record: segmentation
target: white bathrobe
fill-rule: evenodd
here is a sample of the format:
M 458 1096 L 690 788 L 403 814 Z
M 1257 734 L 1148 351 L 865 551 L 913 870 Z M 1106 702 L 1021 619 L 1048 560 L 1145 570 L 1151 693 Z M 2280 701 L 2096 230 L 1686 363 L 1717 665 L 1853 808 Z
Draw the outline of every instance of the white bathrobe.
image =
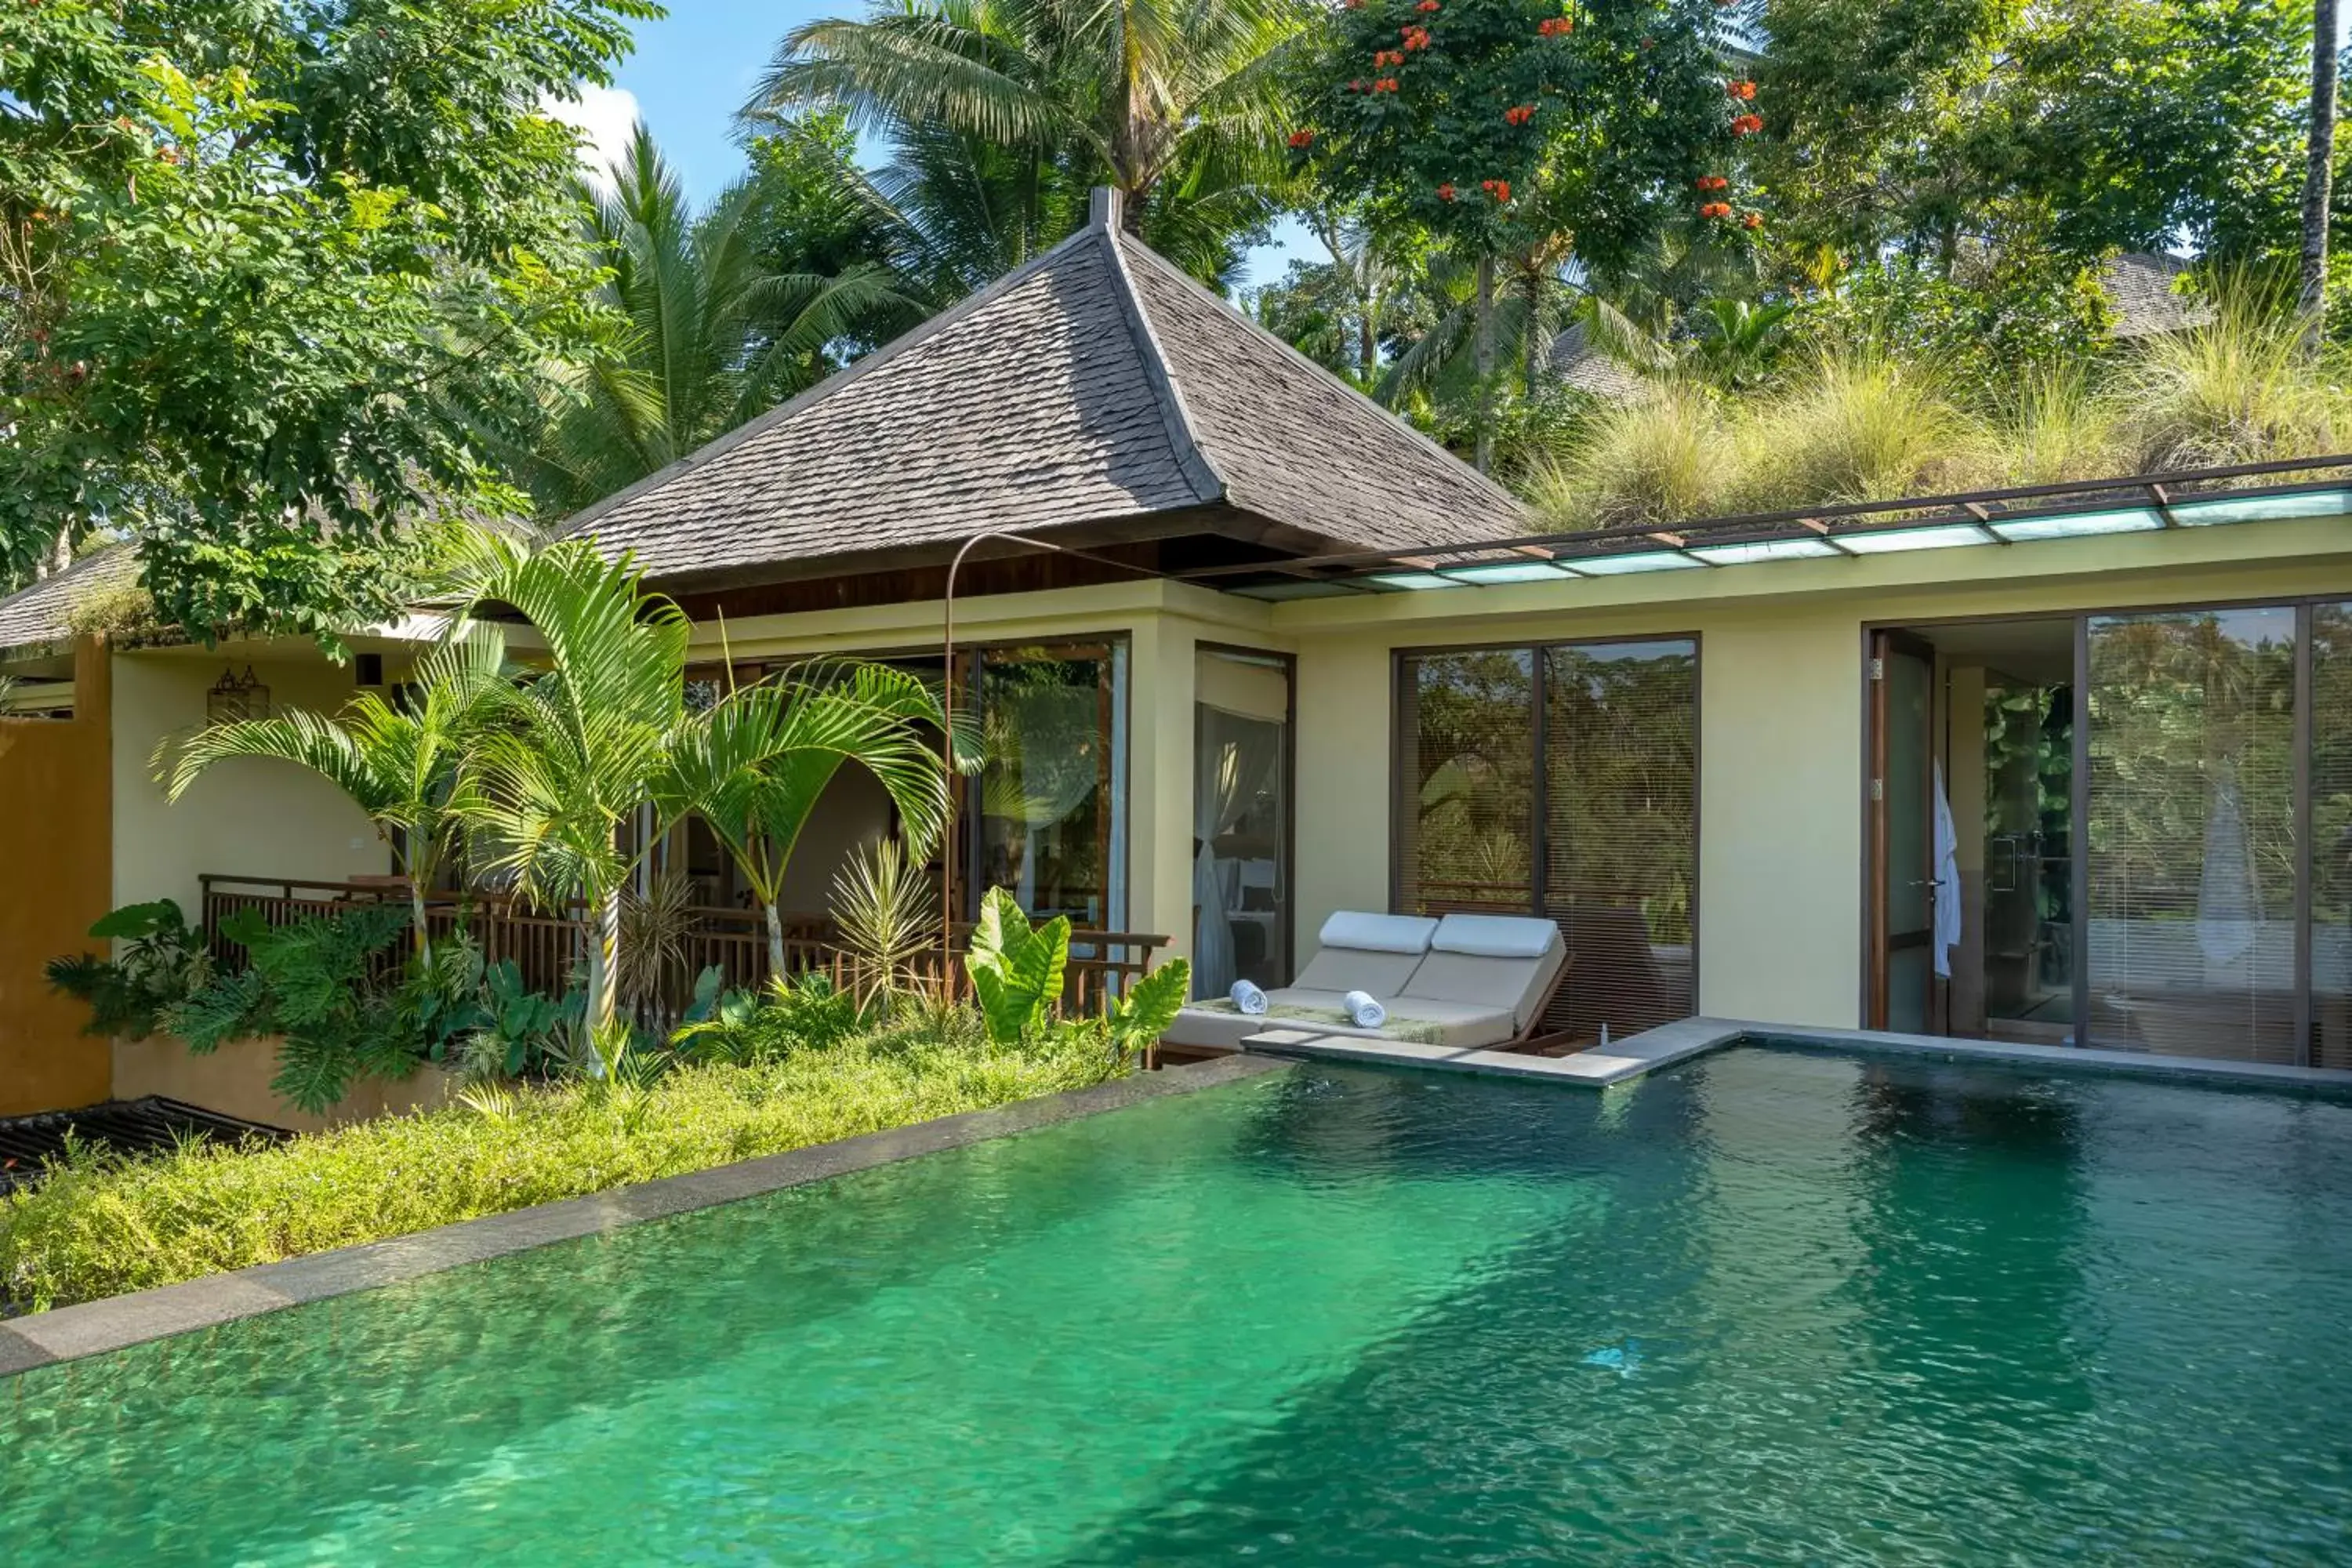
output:
M 1935 974 L 1948 979 L 1952 973 L 1952 952 L 1960 941 L 1962 912 L 1960 880 L 1957 862 L 1957 836 L 1940 762 L 1935 767 L 1933 847 L 1935 887 L 1932 942 Z

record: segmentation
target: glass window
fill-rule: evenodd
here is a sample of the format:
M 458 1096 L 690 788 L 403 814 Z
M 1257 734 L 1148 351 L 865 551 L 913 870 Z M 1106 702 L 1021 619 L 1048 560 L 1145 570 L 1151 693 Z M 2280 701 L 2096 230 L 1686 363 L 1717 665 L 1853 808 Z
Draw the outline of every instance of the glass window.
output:
M 2297 1009 L 2295 611 L 2285 606 L 2092 618 L 2088 625 L 2087 947 L 2090 1043 L 2171 1054 L 2298 1063 Z
M 1696 1009 L 1692 900 L 1696 844 L 1696 648 L 1688 641 L 1557 647 L 1545 650 L 1545 911 L 1561 923 L 1574 965 L 1554 1022 L 1580 1034 L 1598 1034 L 1604 1024 L 1620 1036 L 1692 1016 Z
M 974 784 L 968 902 L 975 910 L 979 895 L 991 886 L 1004 886 L 1036 920 L 1066 915 L 1079 928 L 1119 930 L 1125 917 L 1124 790 L 1118 786 L 1125 752 L 1126 650 L 1121 643 L 982 649 L 977 656 L 985 763 Z
M 1693 1015 L 1696 1001 L 1693 910 L 1696 831 L 1697 647 L 1687 639 L 1421 654 L 1402 662 L 1397 877 L 1400 908 L 1433 913 L 1461 910 L 1542 914 L 1559 922 L 1570 953 L 1571 972 L 1549 1022 L 1575 1039 L 1627 1034 Z
M 2352 1068 L 2352 604 L 2315 605 L 2311 621 L 2311 755 L 2310 763 L 2312 887 L 2311 973 L 2315 1066 Z
M 1533 816 L 1535 754 L 1534 653 L 1524 648 L 1422 655 L 1404 661 L 1401 725 L 1403 798 L 1399 801 L 1399 908 L 1418 910 L 1470 910 L 1524 914 L 1533 908 Z
M 1288 864 L 1291 675 L 1287 659 L 1203 647 L 1195 652 L 1194 925 L 1192 968 L 1195 996 L 1223 996 L 1239 978 L 1269 988 L 1287 983 L 1290 966 Z

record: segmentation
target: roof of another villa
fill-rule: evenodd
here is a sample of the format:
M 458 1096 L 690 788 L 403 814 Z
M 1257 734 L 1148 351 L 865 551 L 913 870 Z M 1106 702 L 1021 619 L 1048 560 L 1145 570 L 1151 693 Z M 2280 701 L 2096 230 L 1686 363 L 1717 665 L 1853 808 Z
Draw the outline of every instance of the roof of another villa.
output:
M 136 552 L 121 545 L 108 545 L 81 557 L 61 573 L 38 581 L 0 601 L 0 651 L 64 641 L 69 635 L 73 609 L 85 594 L 135 580 L 139 567 Z
M 982 291 L 788 403 L 571 520 L 568 528 L 634 553 L 654 581 L 690 584 L 756 580 L 784 563 L 822 560 L 835 568 L 891 552 L 932 552 L 993 529 L 1111 539 L 1215 533 L 1293 552 L 1391 548 L 1434 539 L 1467 542 L 1525 530 L 1529 519 L 1508 492 L 1250 321 L 1120 228 L 1106 203 L 1090 226 Z

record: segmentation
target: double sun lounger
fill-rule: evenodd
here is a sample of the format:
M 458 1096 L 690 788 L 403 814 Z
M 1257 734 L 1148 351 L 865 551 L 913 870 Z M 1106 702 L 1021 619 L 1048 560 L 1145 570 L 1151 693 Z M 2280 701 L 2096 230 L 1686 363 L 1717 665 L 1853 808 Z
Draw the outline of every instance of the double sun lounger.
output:
M 1513 1046 L 1532 1040 L 1567 970 L 1568 958 L 1559 928 L 1548 920 L 1451 913 L 1442 919 L 1340 911 L 1325 921 L 1319 950 L 1291 985 L 1266 992 L 1267 1012 L 1244 1015 L 1228 999 L 1208 999 L 1185 1006 L 1163 1037 L 1168 1045 L 1236 1049 L 1248 1036 L 1276 1028 L 1398 1040 L 1464 1049 Z M 1383 1005 L 1389 1016 L 1380 1028 L 1360 1028 L 1349 1022 L 1343 998 L 1351 991 L 1365 991 Z

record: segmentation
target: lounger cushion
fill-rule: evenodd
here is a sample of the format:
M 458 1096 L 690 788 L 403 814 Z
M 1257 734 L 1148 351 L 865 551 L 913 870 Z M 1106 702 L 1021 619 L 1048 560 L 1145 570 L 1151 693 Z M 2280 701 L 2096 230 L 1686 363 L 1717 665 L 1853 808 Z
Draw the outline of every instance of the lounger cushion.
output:
M 1493 958 L 1538 959 L 1561 942 L 1558 926 L 1551 921 L 1531 917 L 1510 917 L 1452 912 L 1443 918 L 1430 942 L 1434 951 Z
M 1320 946 L 1418 955 L 1426 952 L 1440 922 L 1432 918 L 1342 910 L 1330 914 L 1320 931 Z
M 1338 994 L 1351 990 L 1362 990 L 1385 1002 L 1402 993 L 1424 958 L 1419 952 L 1408 953 L 1327 945 L 1300 971 L 1295 984 L 1299 987 Z
M 1545 999 L 1566 956 L 1564 943 L 1556 927 L 1551 930 L 1549 946 L 1538 958 L 1490 957 L 1460 952 L 1433 952 L 1423 961 L 1391 1008 L 1433 1000 L 1477 1005 L 1505 1012 L 1514 1021 L 1514 1033 L 1525 1028 Z
M 1322 1019 L 1245 1016 L 1220 1010 L 1189 1007 L 1181 1010 L 1163 1037 L 1170 1044 L 1206 1047 L 1237 1048 L 1247 1037 L 1269 1029 L 1294 1029 L 1360 1037 L 1406 1037 L 1397 1027 L 1405 1025 L 1412 1039 L 1450 1048 L 1465 1049 L 1507 1044 L 1519 1031 L 1508 1014 L 1492 1006 L 1425 999 L 1399 1001 L 1390 1006 L 1390 1028 L 1371 1031 Z M 1290 1005 L 1339 1011 L 1338 993 L 1305 993 L 1293 990 L 1286 997 Z

